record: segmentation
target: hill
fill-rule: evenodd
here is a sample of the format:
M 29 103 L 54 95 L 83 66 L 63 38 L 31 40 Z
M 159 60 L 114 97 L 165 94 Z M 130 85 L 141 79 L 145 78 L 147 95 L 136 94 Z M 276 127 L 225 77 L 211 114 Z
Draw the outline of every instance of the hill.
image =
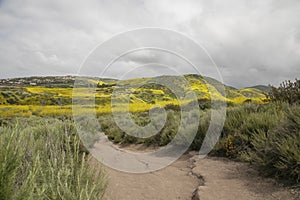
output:
M 95 99 L 97 112 L 104 113 L 111 112 L 111 105 L 112 93 L 114 92 L 116 101 L 120 106 L 121 112 L 127 101 L 128 95 L 130 93 L 130 111 L 134 112 L 145 111 L 149 110 L 154 105 L 159 105 L 165 107 L 170 105 L 175 106 L 180 105 L 173 90 L 181 90 L 187 92 L 194 92 L 199 102 L 208 105 L 211 99 L 219 101 L 224 101 L 230 104 L 240 104 L 251 101 L 259 103 L 266 101 L 266 97 L 263 92 L 255 88 L 250 88 L 236 89 L 229 87 L 214 79 L 193 74 L 183 75 L 187 82 L 183 82 L 182 78 L 175 76 L 162 76 L 150 78 L 137 78 L 125 80 L 120 80 L 104 78 L 100 79 L 92 77 L 58 76 L 17 78 L 0 80 L 0 110 L 9 115 L 13 114 L 16 109 L 18 114 L 28 115 L 35 114 L 57 114 L 57 112 L 64 112 L 71 114 L 72 102 L 72 95 L 81 98 L 92 97 L 88 88 L 95 87 Z M 174 88 L 170 89 L 157 83 L 161 81 Z M 73 87 L 76 79 L 76 91 L 74 92 Z M 226 91 L 221 91 L 223 86 Z M 189 103 L 188 99 L 185 103 Z
M 265 93 L 269 93 L 271 91 L 271 87 L 269 86 L 261 85 L 257 85 L 255 86 L 250 87 L 248 88 L 253 88 L 261 91 Z

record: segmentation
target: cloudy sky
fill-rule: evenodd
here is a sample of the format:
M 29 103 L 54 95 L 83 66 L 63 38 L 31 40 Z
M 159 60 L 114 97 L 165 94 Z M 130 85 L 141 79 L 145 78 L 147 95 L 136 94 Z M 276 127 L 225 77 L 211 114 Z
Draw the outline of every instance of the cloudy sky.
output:
M 191 38 L 204 47 L 217 65 L 225 83 L 237 87 L 241 87 L 260 84 L 277 84 L 283 80 L 300 78 L 300 0 L 226 0 L 211 1 L 197 0 L 178 1 L 172 0 L 121 0 L 117 1 L 103 0 L 78 1 L 74 0 L 60 1 L 53 0 L 49 1 L 17 0 L 0 0 L 0 78 L 29 76 L 34 75 L 59 75 L 76 74 L 92 50 L 118 33 L 134 29 L 146 27 L 158 27 L 177 31 Z M 168 73 L 163 66 L 167 64 L 177 66 L 176 71 L 181 67 L 180 73 L 192 73 L 189 68 L 175 56 L 167 52 L 148 49 L 141 51 L 137 51 L 127 55 L 117 62 L 104 76 L 118 76 L 126 74 L 133 67 L 140 67 L 132 76 L 144 76 L 149 75 L 149 71 L 158 74 Z M 210 75 L 209 69 L 204 69 L 211 67 L 204 55 L 197 54 L 192 44 L 187 46 L 191 48 L 185 53 L 197 55 L 203 75 Z M 105 55 L 119 56 L 126 44 L 116 41 L 106 48 Z M 102 48 L 88 63 L 99 63 L 95 65 L 89 65 L 101 70 L 105 67 L 99 56 Z M 181 40 L 177 44 L 177 48 L 187 49 L 186 43 Z M 157 36 L 145 33 L 150 43 L 156 40 Z M 172 48 L 176 45 L 172 43 Z

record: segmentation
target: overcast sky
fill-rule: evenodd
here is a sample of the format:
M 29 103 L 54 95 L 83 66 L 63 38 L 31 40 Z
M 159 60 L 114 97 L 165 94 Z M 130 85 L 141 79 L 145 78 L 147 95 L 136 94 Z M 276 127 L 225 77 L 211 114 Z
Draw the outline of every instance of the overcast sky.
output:
M 91 50 L 114 35 L 129 30 L 145 27 L 159 27 L 174 30 L 185 34 L 204 46 L 217 65 L 226 84 L 237 87 L 242 87 L 260 84 L 277 84 L 286 79 L 300 78 L 300 0 L 294 0 L 221 0 L 217 1 L 211 0 L 180 1 L 170 0 L 121 0 L 117 1 L 105 0 L 78 1 L 72 0 L 65 1 L 53 0 L 49 1 L 39 0 L 0 0 L 0 78 L 29 76 L 34 75 L 59 75 L 76 74 Z M 147 63 L 158 63 L 162 60 L 177 60 L 168 54 L 148 50 L 128 55 L 117 67 L 107 72 L 106 76 L 114 76 L 115 72 L 124 73 L 130 68 L 124 66 L 124 60 L 132 66 L 141 67 L 134 76 L 144 76 L 143 71 L 147 75 L 149 69 L 157 74 L 165 73 L 164 66 L 147 65 Z M 189 72 L 187 68 L 180 72 Z M 107 49 L 108 53 L 115 54 Z M 202 59 L 201 54 L 198 59 Z

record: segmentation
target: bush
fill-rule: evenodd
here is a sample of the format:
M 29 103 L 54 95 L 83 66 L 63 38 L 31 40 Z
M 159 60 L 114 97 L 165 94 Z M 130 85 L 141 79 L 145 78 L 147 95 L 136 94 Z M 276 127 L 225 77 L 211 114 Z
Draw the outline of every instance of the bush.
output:
M 104 115 L 99 116 L 99 122 L 101 126 L 102 131 L 107 135 L 108 139 L 116 143 L 122 143 L 124 140 L 124 135 L 125 133 L 118 127 L 114 121 L 114 119 L 112 115 L 108 114 Z
M 231 107 L 227 109 L 227 115 L 221 135 L 221 137 L 218 143 L 215 147 L 212 153 L 214 155 L 231 157 L 232 158 L 239 158 L 240 153 L 252 147 L 251 141 L 254 134 L 262 130 L 267 131 L 272 128 L 276 127 L 283 115 L 281 111 L 276 109 L 275 104 L 259 105 L 251 103 L 248 103 L 243 105 Z
M 254 134 L 251 142 L 253 149 L 249 150 L 242 155 L 243 159 L 248 161 L 253 162 L 260 168 L 265 175 L 270 176 L 274 176 L 288 183 L 293 184 L 300 184 L 300 106 L 292 106 L 291 108 L 285 111 L 286 117 L 278 126 L 273 129 L 267 130 L 261 130 Z
M 270 91 L 269 96 L 273 101 L 287 102 L 291 104 L 296 103 L 300 103 L 300 80 L 297 80 L 296 78 L 295 82 L 287 81 L 282 82 L 278 88 L 272 86 Z
M 201 111 L 200 114 L 200 120 L 199 125 L 196 136 L 195 137 L 190 147 L 192 151 L 193 150 L 198 150 L 200 149 L 206 134 L 207 130 L 208 129 L 211 117 L 210 112 L 209 110 L 205 111 Z

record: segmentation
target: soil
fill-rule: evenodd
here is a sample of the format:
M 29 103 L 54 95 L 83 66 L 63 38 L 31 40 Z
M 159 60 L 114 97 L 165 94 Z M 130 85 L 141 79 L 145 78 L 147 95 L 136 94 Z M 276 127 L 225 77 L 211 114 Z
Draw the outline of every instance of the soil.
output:
M 299 189 L 288 188 L 278 184 L 274 180 L 261 177 L 255 169 L 248 164 L 234 161 L 223 158 L 219 158 L 207 157 L 201 160 L 196 152 L 190 152 L 185 154 L 175 162 L 164 169 L 149 173 L 141 174 L 131 174 L 118 171 L 106 167 L 109 179 L 109 184 L 103 199 L 120 200 L 173 200 L 177 199 L 188 200 L 230 200 L 234 199 L 245 200 L 277 200 L 281 199 L 288 200 L 300 200 L 300 193 Z M 139 150 L 146 150 L 143 148 L 139 147 Z M 134 148 L 128 147 L 132 150 Z

